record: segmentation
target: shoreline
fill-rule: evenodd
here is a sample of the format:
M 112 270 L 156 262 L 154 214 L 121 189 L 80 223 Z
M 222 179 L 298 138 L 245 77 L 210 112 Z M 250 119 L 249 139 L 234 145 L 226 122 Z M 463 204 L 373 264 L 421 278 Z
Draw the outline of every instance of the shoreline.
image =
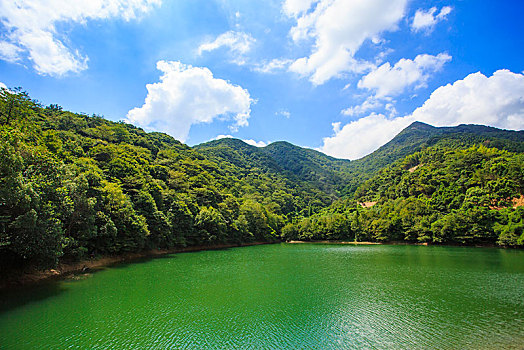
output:
M 153 249 L 140 252 L 127 253 L 111 256 L 104 256 L 92 259 L 88 259 L 69 263 L 65 262 L 59 263 L 57 267 L 50 269 L 38 270 L 12 271 L 12 276 L 7 277 L 5 280 L 0 280 L 0 291 L 31 286 L 54 280 L 61 280 L 77 274 L 81 274 L 93 272 L 117 264 L 127 262 L 131 262 L 146 258 L 154 258 L 170 254 L 211 250 L 216 250 L 240 247 L 280 243 L 281 242 L 251 242 L 249 243 L 205 245 L 199 245 L 180 248 L 164 249 Z M 18 275 L 14 275 L 18 272 Z
M 415 245 L 428 246 L 428 243 L 420 243 L 398 242 L 381 242 L 359 241 L 337 241 L 321 240 L 309 241 L 293 240 L 286 242 L 292 244 L 304 244 L 308 243 L 327 244 L 334 244 L 357 245 Z
M 165 255 L 189 252 L 224 249 L 249 246 L 281 243 L 292 244 L 321 244 L 344 245 L 361 245 L 365 246 L 376 245 L 402 245 L 425 246 L 440 246 L 442 245 L 428 243 L 398 242 L 394 241 L 388 242 L 352 241 L 341 241 L 319 240 L 308 241 L 298 240 L 293 240 L 289 241 L 267 242 L 255 242 L 231 244 L 200 245 L 167 249 L 154 249 L 131 253 L 127 253 L 111 256 L 105 256 L 73 262 L 65 262 L 59 263 L 57 267 L 50 269 L 38 270 L 40 269 L 12 270 L 9 276 L 4 279 L 0 279 L 0 292 L 12 289 L 28 287 L 55 280 L 62 280 L 72 276 L 95 272 L 104 268 L 121 263 L 128 262 L 135 262 L 141 259 L 161 257 Z M 475 245 L 447 244 L 443 246 L 473 247 L 486 248 L 498 248 L 507 249 L 512 247 L 504 247 L 493 245 Z
M 488 248 L 513 249 L 524 249 L 521 247 L 503 246 L 499 246 L 495 244 L 470 244 L 450 243 L 438 244 L 425 242 L 421 243 L 414 242 L 396 241 L 379 242 L 363 241 L 342 241 L 316 240 L 308 241 L 298 240 L 293 240 L 285 242 L 292 244 L 332 244 L 355 245 L 397 245 L 420 246 L 436 246 L 459 247 Z
M 370 242 L 366 241 L 362 242 L 358 241 L 338 241 L 320 240 L 308 241 L 296 240 L 292 240 L 285 243 L 294 244 L 305 244 L 309 243 L 326 244 L 339 244 L 360 245 L 381 245 L 385 243 L 374 242 Z

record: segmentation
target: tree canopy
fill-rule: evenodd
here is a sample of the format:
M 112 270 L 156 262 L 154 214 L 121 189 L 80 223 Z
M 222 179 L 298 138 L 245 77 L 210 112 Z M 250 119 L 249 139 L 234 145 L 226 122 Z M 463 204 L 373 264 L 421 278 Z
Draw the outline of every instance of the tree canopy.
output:
M 57 105 L 43 106 L 22 91 L 0 90 L 0 243 L 0 266 L 22 265 L 51 266 L 62 260 L 76 260 L 99 255 L 132 252 L 153 248 L 290 239 L 330 239 L 474 244 L 489 243 L 513 246 L 524 245 L 523 226 L 524 209 L 514 204 L 524 194 L 523 133 L 476 126 L 462 126 L 455 128 L 436 128 L 416 122 L 389 143 L 365 158 L 351 162 L 331 157 L 281 141 L 260 149 L 233 139 L 218 140 L 191 148 L 162 133 L 148 133 L 127 123 L 109 121 L 101 117 L 69 112 Z M 364 208 L 362 202 L 377 203 Z

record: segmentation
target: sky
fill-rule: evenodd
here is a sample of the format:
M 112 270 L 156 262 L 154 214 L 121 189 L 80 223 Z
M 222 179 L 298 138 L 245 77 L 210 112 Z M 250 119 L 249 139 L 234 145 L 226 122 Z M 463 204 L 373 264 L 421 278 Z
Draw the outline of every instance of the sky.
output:
M 57 104 L 73 112 L 99 115 L 114 121 L 122 120 L 151 131 L 162 131 L 191 146 L 221 137 L 236 137 L 256 146 L 283 140 L 340 158 L 357 159 L 378 149 L 415 120 L 438 126 L 452 126 L 462 124 L 480 124 L 515 130 L 524 130 L 524 0 L 431 0 L 44 0 L 0 0 L 0 86 L 21 87 L 44 105 Z

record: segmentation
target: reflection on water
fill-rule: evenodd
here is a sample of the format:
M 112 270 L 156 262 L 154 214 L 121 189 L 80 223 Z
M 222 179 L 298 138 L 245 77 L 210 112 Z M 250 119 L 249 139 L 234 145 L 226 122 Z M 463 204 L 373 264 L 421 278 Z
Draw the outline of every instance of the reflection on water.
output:
M 83 275 L 24 292 L 2 296 L 5 305 L 0 314 L 0 348 L 12 349 L 55 348 L 135 349 L 140 348 L 250 348 L 257 349 L 294 348 L 329 349 L 352 348 L 437 348 L 441 349 L 522 348 L 524 337 L 524 251 L 480 248 L 402 246 L 350 246 L 346 245 L 282 244 L 172 255 L 159 259 L 113 267 L 97 273 Z

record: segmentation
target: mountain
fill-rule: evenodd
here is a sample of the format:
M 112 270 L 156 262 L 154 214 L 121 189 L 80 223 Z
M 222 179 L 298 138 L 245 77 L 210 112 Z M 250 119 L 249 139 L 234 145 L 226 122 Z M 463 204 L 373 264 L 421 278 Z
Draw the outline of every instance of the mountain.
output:
M 244 170 L 245 177 L 251 172 L 257 172 L 277 174 L 288 180 L 304 186 L 320 190 L 333 198 L 339 198 L 339 191 L 349 179 L 349 175 L 346 171 L 350 162 L 349 160 L 336 159 L 314 150 L 299 147 L 283 141 L 272 143 L 265 147 L 257 147 L 249 145 L 240 140 L 231 138 L 223 138 L 198 145 L 193 148 L 215 162 L 227 162 Z
M 155 248 L 167 249 L 179 246 L 278 240 L 293 236 L 285 227 L 305 220 L 309 236 L 298 233 L 296 237 L 326 236 L 322 232 L 335 225 L 338 231 L 347 230 L 356 204 L 347 198 L 383 200 L 386 192 L 390 208 L 397 208 L 405 193 L 419 193 L 403 165 L 397 165 L 404 159 L 411 167 L 416 159 L 429 159 L 436 164 L 454 151 L 461 151 L 446 161 L 447 167 L 427 166 L 420 168 L 435 170 L 435 179 L 455 179 L 464 183 L 470 175 L 480 183 L 477 196 L 490 191 L 498 194 L 496 206 L 519 193 L 519 172 L 522 167 L 521 155 L 524 149 L 524 132 L 469 125 L 447 128 L 437 128 L 421 123 L 414 123 L 377 151 L 357 161 L 336 159 L 314 150 L 298 147 L 286 142 L 276 142 L 260 149 L 235 139 L 216 140 L 190 148 L 162 132 L 149 133 L 132 125 L 67 111 L 56 105 L 43 106 L 25 93 L 0 89 L 0 244 L 0 271 L 7 266 L 51 266 L 63 260 L 72 261 L 98 255 L 120 254 Z M 397 226 L 393 236 L 388 233 L 396 224 L 395 215 L 375 217 L 367 212 L 373 230 L 367 237 L 378 240 L 396 236 L 400 232 Z M 475 194 L 461 183 L 454 195 L 449 195 L 450 181 L 440 184 L 431 183 L 428 188 L 438 188 L 437 194 L 454 204 L 453 199 Z M 518 219 L 499 218 L 491 212 L 490 220 L 506 230 L 504 221 L 518 224 Z M 429 206 L 429 215 L 454 215 L 457 206 L 447 207 L 438 214 Z M 322 217 L 320 226 L 308 226 L 309 217 Z M 493 162 L 493 171 L 501 171 L 494 179 L 490 174 L 489 162 Z M 477 150 L 470 155 L 467 150 L 472 146 Z M 421 176 L 419 182 L 425 186 L 426 177 Z M 477 165 L 481 162 L 478 173 L 472 171 Z M 513 233 L 506 241 L 515 242 Z M 431 159 L 433 152 L 442 158 Z M 351 202 L 350 211 L 343 209 Z M 504 192 L 509 198 L 500 198 Z
M 402 241 L 414 243 L 519 246 L 524 246 L 524 154 L 477 145 L 466 148 L 438 145 L 409 155 L 384 168 L 357 188 L 354 200 L 339 201 L 315 214 L 289 223 L 282 231 L 283 238 L 293 240 L 352 240 L 385 242 Z
M 277 174 L 289 181 L 299 183 L 303 186 L 322 191 L 331 198 L 351 197 L 360 184 L 366 181 L 383 168 L 406 156 L 432 146 L 451 146 L 461 148 L 466 148 L 475 145 L 483 145 L 516 152 L 524 152 L 524 131 L 509 131 L 481 125 L 461 125 L 454 127 L 436 127 L 420 122 L 414 122 L 387 143 L 372 153 L 360 159 L 352 161 L 333 158 L 315 150 L 299 147 L 286 142 L 275 142 L 263 147 L 251 146 L 240 140 L 232 138 L 219 139 L 194 146 L 194 149 L 217 162 L 228 163 L 239 168 L 245 177 L 250 172 L 257 172 Z
M 436 127 L 420 122 L 414 122 L 387 143 L 372 153 L 360 159 L 352 161 L 349 165 L 347 170 L 351 176 L 342 193 L 347 196 L 352 196 L 359 185 L 370 178 L 381 169 L 390 164 L 409 155 L 431 146 L 451 146 L 457 148 L 465 148 L 475 145 L 482 144 L 486 146 L 516 152 L 524 152 L 524 131 L 517 131 L 503 130 L 492 127 L 477 125 L 461 125 L 453 127 Z
M 182 246 L 278 240 L 287 215 L 297 215 L 316 202 L 323 206 L 332 201 L 319 190 L 303 189 L 275 174 L 258 173 L 245 176 L 251 170 L 212 161 L 197 151 L 162 133 L 147 133 L 141 129 L 125 123 L 109 121 L 100 117 L 69 112 L 56 105 L 43 106 L 25 93 L 13 93 L 0 88 L 0 228 L 0 277 L 5 276 L 4 271 L 17 266 L 54 266 L 60 261 L 74 261 L 100 255 L 120 254 L 155 248 L 167 249 Z
M 7 266 L 52 266 L 63 260 L 73 261 L 97 255 L 120 254 L 154 248 L 167 249 L 180 246 L 279 240 L 283 225 L 297 216 L 310 215 L 339 198 L 329 183 L 342 183 L 336 176 L 336 169 L 346 162 L 335 160 L 318 152 L 307 150 L 299 157 L 288 149 L 295 147 L 289 144 L 276 145 L 263 152 L 237 140 L 225 140 L 229 147 L 216 147 L 216 154 L 193 149 L 162 133 L 148 133 L 130 124 L 110 121 L 100 117 L 65 111 L 58 105 L 43 106 L 23 92 L 15 93 L 0 88 L 0 221 L 0 277 Z M 304 164 L 300 171 L 295 165 L 281 163 L 283 158 L 298 157 Z

